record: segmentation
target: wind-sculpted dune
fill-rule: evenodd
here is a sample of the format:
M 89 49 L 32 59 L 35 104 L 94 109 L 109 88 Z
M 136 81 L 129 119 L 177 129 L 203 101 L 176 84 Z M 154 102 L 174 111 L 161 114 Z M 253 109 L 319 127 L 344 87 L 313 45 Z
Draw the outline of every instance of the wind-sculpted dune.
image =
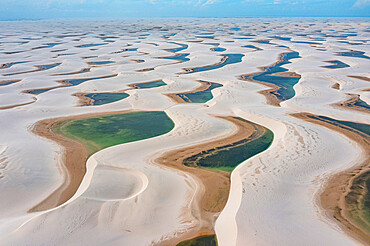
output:
M 370 245 L 369 153 L 370 125 L 369 22 L 359 19 L 312 18 L 308 19 L 190 19 L 176 19 L 95 21 L 16 21 L 1 25 L 0 92 L 0 196 L 0 245 L 208 245 Z

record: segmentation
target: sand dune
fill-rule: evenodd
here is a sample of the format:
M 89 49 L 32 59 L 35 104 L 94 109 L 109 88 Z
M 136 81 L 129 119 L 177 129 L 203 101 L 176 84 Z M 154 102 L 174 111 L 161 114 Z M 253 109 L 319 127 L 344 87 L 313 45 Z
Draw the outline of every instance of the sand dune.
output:
M 333 217 L 330 207 L 337 206 L 335 199 L 326 204 L 321 200 L 329 181 L 338 174 L 347 174 L 366 162 L 367 147 L 340 131 L 293 115 L 318 115 L 338 120 L 369 124 L 369 60 L 362 56 L 369 56 L 367 22 L 359 19 L 322 19 L 318 18 L 296 19 L 224 19 L 188 19 L 180 21 L 163 19 L 134 22 L 129 20 L 108 22 L 88 21 L 15 21 L 1 27 L 0 88 L 0 196 L 7 199 L 0 199 L 0 245 L 174 245 L 178 242 L 205 233 L 216 233 L 219 245 L 367 245 L 362 236 L 354 230 L 344 229 L 344 225 Z M 242 162 L 230 175 L 230 187 L 228 199 L 213 205 L 220 208 L 210 215 L 206 224 L 202 215 L 202 196 L 207 197 L 207 187 L 198 174 L 208 170 L 194 168 L 190 172 L 181 165 L 181 153 L 196 146 L 206 146 L 236 134 L 237 126 L 223 118 L 240 117 L 269 129 L 274 133 L 274 140 L 268 149 Z M 88 157 L 83 148 L 63 145 L 58 139 L 48 137 L 52 123 L 60 119 L 85 117 L 89 115 L 110 114 L 130 111 L 164 111 L 176 126 L 171 131 L 159 136 L 105 148 Z M 242 76 L 260 73 L 279 61 L 281 54 L 293 52 L 300 54 L 281 66 L 282 70 L 271 74 L 269 82 L 244 80 Z M 125 92 L 129 97 L 92 106 L 90 101 L 82 107 L 80 100 L 85 94 Z M 211 82 L 219 85 L 204 102 L 193 103 L 179 98 L 178 94 L 202 93 L 209 88 Z M 134 85 L 161 80 L 166 84 L 151 88 L 139 88 Z M 184 61 L 157 58 L 188 53 Z M 175 159 L 165 165 L 159 160 L 167 154 Z M 43 134 L 36 135 L 34 129 L 44 122 Z M 339 61 L 349 66 L 337 67 L 327 61 Z M 349 189 L 348 180 L 340 179 L 342 183 L 337 185 Z M 235 55 L 233 62 L 228 63 L 223 55 Z M 66 159 L 68 148 L 76 158 Z M 283 98 L 281 89 L 291 93 Z M 222 51 L 211 49 L 219 46 L 226 50 Z M 285 79 L 300 77 L 294 82 Z

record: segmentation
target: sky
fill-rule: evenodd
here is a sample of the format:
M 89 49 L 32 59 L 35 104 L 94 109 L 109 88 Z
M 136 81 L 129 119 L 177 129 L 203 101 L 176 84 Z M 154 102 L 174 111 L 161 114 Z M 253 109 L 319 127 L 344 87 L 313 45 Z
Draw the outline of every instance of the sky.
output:
M 341 17 L 370 17 L 370 0 L 0 0 L 0 20 L 33 19 L 76 18 L 114 18 L 137 17 L 294 17 Z

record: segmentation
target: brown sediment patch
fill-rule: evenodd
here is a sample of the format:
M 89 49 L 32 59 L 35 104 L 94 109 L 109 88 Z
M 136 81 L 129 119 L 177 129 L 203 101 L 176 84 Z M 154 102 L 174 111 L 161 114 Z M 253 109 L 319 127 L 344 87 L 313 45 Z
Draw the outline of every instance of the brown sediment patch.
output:
M 78 71 L 72 72 L 63 73 L 55 74 L 51 75 L 53 76 L 58 76 L 71 75 L 83 73 L 89 72 L 91 69 L 92 68 L 84 68 Z
M 184 94 L 189 94 L 204 91 L 208 89 L 212 86 L 212 83 L 210 82 L 200 80 L 196 81 L 202 84 L 197 88 L 191 91 L 176 93 L 172 93 L 164 94 L 167 96 L 175 102 L 178 103 L 188 103 L 179 95 Z
M 139 59 L 131 59 L 131 61 L 133 61 L 137 63 L 141 63 L 145 62 L 145 60 Z
M 360 100 L 360 95 L 356 94 L 347 94 L 350 98 L 346 101 L 339 103 L 333 105 L 339 107 L 343 107 L 345 108 L 359 111 L 367 113 L 370 113 L 370 109 L 368 109 L 364 107 L 361 107 L 354 104 Z
M 92 106 L 94 102 L 94 100 L 88 97 L 86 97 L 87 94 L 91 94 L 89 93 L 75 93 L 71 95 L 74 96 L 78 98 L 79 102 L 78 101 L 78 106 Z
M 364 76 L 352 75 L 348 75 L 348 77 L 353 78 L 359 79 L 365 81 L 370 82 L 370 78 Z
M 63 183 L 46 198 L 32 208 L 27 212 L 35 212 L 47 210 L 53 208 L 62 204 L 71 198 L 75 193 L 80 185 L 83 178 L 86 172 L 86 163 L 88 156 L 88 151 L 83 145 L 78 142 L 57 134 L 52 131 L 52 127 L 59 122 L 69 120 L 71 120 L 114 114 L 137 112 L 133 110 L 128 110 L 124 111 L 107 112 L 99 113 L 95 113 L 73 116 L 48 119 L 37 122 L 32 128 L 32 132 L 37 135 L 55 142 L 64 148 L 62 162 L 58 164 L 61 166 L 60 170 L 63 175 Z
M 274 93 L 275 92 L 280 89 L 280 87 L 274 84 L 260 81 L 257 81 L 253 79 L 253 75 L 254 76 L 260 73 L 259 72 L 257 73 L 256 73 L 245 75 L 240 76 L 239 79 L 242 80 L 250 82 L 252 82 L 264 85 L 268 87 L 270 87 L 270 89 L 263 90 L 258 92 L 260 94 L 265 96 L 267 104 L 275 106 L 280 107 L 281 99 L 280 101 Z M 266 69 L 264 68 L 263 68 L 264 70 Z
M 0 107 L 0 110 L 4 110 L 13 108 L 21 106 L 23 106 L 34 103 L 35 101 L 36 103 L 36 98 L 33 99 L 35 100 L 30 102 L 19 104 L 6 106 Z
M 230 135 L 210 142 L 174 150 L 165 153 L 156 159 L 155 163 L 177 169 L 189 173 L 198 180 L 202 185 L 200 192 L 196 193 L 194 208 L 193 206 L 192 212 L 195 218 L 199 219 L 199 224 L 185 232 L 172 239 L 161 243 L 164 245 L 175 245 L 180 242 L 186 240 L 202 235 L 210 235 L 214 234 L 214 224 L 217 217 L 226 204 L 228 198 L 230 186 L 230 172 L 213 169 L 208 169 L 200 167 L 190 167 L 184 165 L 184 160 L 189 157 L 196 155 L 204 151 L 232 144 L 241 140 L 251 138 L 256 131 L 255 127 L 251 124 L 232 116 L 224 117 L 218 117 L 228 121 L 237 127 L 237 130 Z
M 320 195 L 320 200 L 322 207 L 326 210 L 328 215 L 336 221 L 338 222 L 342 229 L 355 239 L 367 245 L 370 245 L 370 236 L 367 231 L 357 225 L 348 215 L 348 210 L 345 199 L 352 189 L 353 181 L 362 174 L 370 170 L 369 164 L 370 162 L 370 137 L 367 135 L 359 133 L 358 131 L 347 126 L 343 126 L 340 124 L 332 124 L 326 121 L 319 119 L 317 115 L 306 113 L 297 113 L 292 115 L 298 118 L 312 123 L 317 124 L 338 132 L 358 143 L 362 149 L 365 157 L 363 162 L 342 172 L 336 174 L 329 178 L 325 188 Z
M 334 86 L 333 84 L 331 88 L 338 90 L 340 89 L 340 84 L 339 83 L 335 83 Z
M 22 74 L 35 72 L 47 70 L 46 69 L 43 65 L 37 65 L 33 67 L 36 67 L 36 69 L 27 71 L 16 72 L 14 73 L 3 74 L 3 76 L 7 76 L 16 75 Z M 50 65 L 59 65 L 62 63 L 55 63 L 53 64 L 47 64 Z
M 136 70 L 136 72 L 145 72 L 154 70 L 154 68 L 146 68 L 142 69 Z

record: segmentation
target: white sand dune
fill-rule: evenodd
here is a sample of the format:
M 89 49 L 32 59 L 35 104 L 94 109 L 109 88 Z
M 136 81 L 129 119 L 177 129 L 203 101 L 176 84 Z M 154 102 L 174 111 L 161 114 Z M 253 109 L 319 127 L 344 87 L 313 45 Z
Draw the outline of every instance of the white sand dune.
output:
M 297 119 L 289 114 L 304 112 L 317 114 L 341 120 L 370 124 L 369 109 L 361 111 L 335 106 L 349 98 L 349 94 L 360 95 L 361 101 L 370 102 L 368 81 L 347 76 L 357 75 L 369 78 L 369 58 L 339 56 L 338 52 L 353 50 L 364 52 L 364 56 L 370 56 L 369 43 L 368 22 L 357 19 L 280 19 L 226 19 L 221 21 L 216 19 L 156 20 L 134 23 L 128 20 L 107 23 L 95 21 L 17 21 L 1 26 L 0 64 L 12 64 L 0 69 L 0 196 L 4 198 L 0 200 L 0 245 L 148 245 L 161 244 L 201 225 L 196 199 L 203 191 L 203 184 L 195 177 L 185 172 L 158 165 L 154 160 L 165 152 L 217 139 L 235 133 L 236 127 L 214 115 L 238 116 L 272 129 L 275 140 L 267 150 L 241 163 L 231 174 L 231 188 L 227 204 L 217 220 L 215 230 L 220 245 L 355 245 L 360 244 L 344 232 L 321 207 L 318 198 L 330 176 L 360 163 L 364 158 L 361 148 L 354 142 L 332 130 Z M 114 146 L 100 151 L 91 156 L 86 163 L 87 171 L 76 193 L 64 204 L 42 212 L 28 213 L 30 209 L 41 202 L 59 187 L 65 177 L 63 166 L 63 149 L 55 143 L 35 135 L 31 131 L 32 126 L 40 120 L 93 113 L 116 112 L 125 110 L 163 110 L 175 122 L 175 128 L 167 134 L 135 142 Z M 295 97 L 280 103 L 281 107 L 267 105 L 265 96 L 259 93 L 268 86 L 238 79 L 241 75 L 261 72 L 261 68 L 274 64 L 282 53 L 297 51 L 300 57 L 282 66 L 303 76 L 294 87 Z M 220 83 L 222 87 L 212 90 L 213 98 L 204 104 L 177 104 L 164 94 L 191 91 L 200 86 L 198 80 Z M 75 93 L 123 92 L 131 95 L 126 99 L 98 106 L 80 107 Z M 184 69 L 212 65 L 221 61 L 223 54 L 244 54 L 243 61 L 212 70 L 186 74 Z M 110 75 L 115 76 L 90 80 L 74 86 L 61 87 L 33 95 L 23 91 L 60 86 L 60 80 L 96 78 Z M 188 53 L 189 62 L 157 58 L 175 55 L 165 50 L 181 47 L 173 42 L 189 46 L 177 54 Z M 162 80 L 168 85 L 147 89 L 133 89 L 130 84 L 148 82 Z M 342 61 L 350 67 L 335 69 L 323 68 L 332 60 Z M 57 64 L 61 65 L 49 69 L 31 72 L 39 65 Z M 222 52 L 212 51 L 214 45 L 206 43 L 216 43 L 227 50 Z M 114 61 L 114 63 L 94 66 L 87 62 Z M 211 32 L 214 39 L 200 37 L 203 32 Z M 91 71 L 66 75 L 86 68 Z M 18 82 L 2 85 L 7 80 L 22 80 Z M 350 31 L 357 36 L 340 37 Z M 292 41 L 279 39 L 275 36 L 289 37 Z M 352 45 L 340 41 L 357 42 L 361 45 Z M 241 31 L 230 31 L 235 26 L 241 27 Z M 245 45 L 252 45 L 262 49 L 258 51 Z M 252 41 L 270 40 L 270 44 Z M 30 105 L 16 106 L 32 101 L 36 101 Z M 295 41 L 314 42 L 318 44 L 299 43 Z M 335 83 L 339 83 L 339 89 L 331 88 Z M 57 43 L 52 47 L 37 48 Z M 154 68 L 148 72 L 138 70 Z M 133 60 L 145 60 L 139 63 Z

